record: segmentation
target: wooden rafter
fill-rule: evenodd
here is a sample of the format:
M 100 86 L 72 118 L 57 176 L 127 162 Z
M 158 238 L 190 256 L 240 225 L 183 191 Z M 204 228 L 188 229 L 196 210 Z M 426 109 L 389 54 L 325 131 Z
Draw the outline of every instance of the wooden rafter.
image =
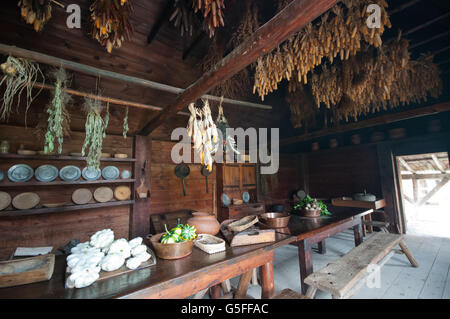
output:
M 419 201 L 418 206 L 422 206 L 423 205 L 428 201 L 439 191 L 449 182 L 449 178 L 448 177 L 444 177 L 441 181 L 441 182 L 436 185 L 432 190 Z
M 170 105 L 162 112 L 144 126 L 139 134 L 148 135 L 163 123 L 172 117 L 178 112 L 223 81 L 227 80 L 247 66 L 257 60 L 257 58 L 271 51 L 288 38 L 295 33 L 336 4 L 340 0 L 294 0 L 269 21 L 262 26 L 245 41 L 220 61 L 216 65 L 212 70 L 206 73 L 199 79 L 178 96 L 174 103 Z
M 426 116 L 448 111 L 450 110 L 450 101 L 447 102 L 401 112 L 375 117 L 371 119 L 360 121 L 354 123 L 343 125 L 339 127 L 332 128 L 292 137 L 281 140 L 280 146 L 288 145 L 296 143 L 303 142 L 329 135 L 376 126 L 386 124 L 418 117 Z
M 442 164 L 436 156 L 437 155 L 433 154 L 431 156 L 434 163 L 438 169 L 439 170 L 444 173 L 445 173 L 445 170 Z
M 429 26 L 450 16 L 450 12 L 447 12 L 447 13 L 428 21 L 409 30 L 402 35 L 405 36 L 405 37 L 412 34 Z
M 394 14 L 402 11 L 416 4 L 422 0 L 412 0 L 393 9 L 388 12 L 390 16 Z
M 408 164 L 403 158 L 399 157 L 398 159 L 401 165 L 405 168 L 410 172 L 414 174 L 416 173 Z

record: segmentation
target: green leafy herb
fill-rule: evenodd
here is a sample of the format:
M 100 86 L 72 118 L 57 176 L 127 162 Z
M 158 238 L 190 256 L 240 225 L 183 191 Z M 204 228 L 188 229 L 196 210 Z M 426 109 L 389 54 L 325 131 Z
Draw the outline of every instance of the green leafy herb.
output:
M 317 205 L 318 209 L 321 209 L 321 215 L 331 215 L 331 212 L 329 212 L 326 205 L 321 201 L 314 199 L 308 195 L 303 199 L 301 200 L 292 208 L 295 210 L 301 210 L 306 208 L 309 204 L 311 205 L 315 203 Z
M 126 138 L 127 138 L 127 132 L 129 131 L 128 122 L 128 108 L 127 106 L 126 111 L 123 123 L 123 137 Z
M 46 154 L 54 152 L 56 138 L 58 142 L 58 154 L 62 154 L 62 146 L 65 132 L 67 133 L 70 129 L 70 115 L 66 108 L 71 99 L 70 95 L 66 93 L 65 89 L 68 82 L 67 74 L 63 68 L 59 68 L 51 74 L 56 78 L 55 89 L 52 101 L 47 107 L 48 121 L 47 131 L 45 135 L 45 140 L 44 151 Z
M 86 132 L 85 141 L 82 148 L 82 156 L 85 156 L 85 150 L 88 146 L 89 150 L 86 160 L 87 162 L 87 166 L 96 169 L 98 169 L 100 165 L 100 160 L 102 152 L 102 146 L 103 138 L 106 137 L 106 130 L 109 120 L 109 103 L 107 109 L 107 113 L 104 120 L 101 115 L 103 107 L 99 99 L 95 99 L 85 98 L 85 107 L 87 114 L 87 118 L 85 126 Z

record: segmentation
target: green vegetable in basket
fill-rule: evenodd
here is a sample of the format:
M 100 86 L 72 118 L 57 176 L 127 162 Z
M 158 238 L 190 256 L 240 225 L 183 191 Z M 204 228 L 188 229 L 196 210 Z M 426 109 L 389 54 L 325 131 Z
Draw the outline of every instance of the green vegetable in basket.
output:
M 185 241 L 189 241 L 194 239 L 197 237 L 196 230 L 195 226 L 192 226 L 187 224 L 185 225 L 184 225 L 181 231 L 181 235 L 180 233 L 181 238 Z

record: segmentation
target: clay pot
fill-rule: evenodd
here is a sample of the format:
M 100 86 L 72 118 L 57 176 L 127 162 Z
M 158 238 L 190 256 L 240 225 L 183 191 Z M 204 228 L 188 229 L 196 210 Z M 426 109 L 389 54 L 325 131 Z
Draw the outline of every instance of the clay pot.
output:
M 211 214 L 202 212 L 196 212 L 192 213 L 193 217 L 192 217 L 187 220 L 187 224 L 194 226 L 195 226 L 197 235 L 198 234 L 207 234 L 214 235 L 218 234 L 218 233 L 220 229 L 220 225 L 215 216 Z

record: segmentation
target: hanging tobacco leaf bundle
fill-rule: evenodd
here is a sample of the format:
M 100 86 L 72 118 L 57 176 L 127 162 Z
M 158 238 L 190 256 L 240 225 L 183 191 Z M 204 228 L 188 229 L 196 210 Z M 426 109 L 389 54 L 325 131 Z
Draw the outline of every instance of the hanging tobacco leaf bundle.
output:
M 12 110 L 12 104 L 15 97 L 17 97 L 17 108 L 19 107 L 22 93 L 25 89 L 26 97 L 26 102 L 25 123 L 26 125 L 26 114 L 32 102 L 41 91 L 41 88 L 34 96 L 32 93 L 33 85 L 37 82 L 39 75 L 44 82 L 45 78 L 40 69 L 38 64 L 27 59 L 11 57 L 10 55 L 5 63 L 1 64 L 1 68 L 4 74 L 0 82 L 0 86 L 5 82 L 6 87 L 4 92 L 0 109 L 0 121 L 8 120 Z
M 85 140 L 82 149 L 82 156 L 86 156 L 85 155 L 86 148 L 88 148 L 88 154 L 86 159 L 87 167 L 98 169 L 100 165 L 100 160 L 102 152 L 102 146 L 103 138 L 106 137 L 106 131 L 109 120 L 109 111 L 105 116 L 104 120 L 101 115 L 103 108 L 100 99 L 94 99 L 86 98 L 84 106 L 87 116 L 85 127 L 86 133 Z
M 21 15 L 24 21 L 28 24 L 32 24 L 35 31 L 38 32 L 42 31 L 45 24 L 51 19 L 52 13 L 51 0 L 19 0 L 18 5 L 21 10 Z
M 387 28 L 391 27 L 386 9 L 388 4 L 383 0 L 343 0 L 343 5 L 337 4 L 329 11 L 322 15 L 320 21 L 314 24 L 310 24 L 286 41 L 279 47 L 258 60 L 255 75 L 254 92 L 258 94 L 261 98 L 278 88 L 278 83 L 284 79 L 289 81 L 294 79 L 305 84 L 309 81 L 307 75 L 326 58 L 332 63 L 338 56 L 342 62 L 360 51 L 362 42 L 377 47 L 382 46 L 381 36 Z M 368 5 L 373 3 L 379 5 L 381 9 L 381 21 L 380 28 L 368 29 L 367 20 L 370 14 L 366 11 Z M 292 77 L 295 72 L 295 78 Z M 279 5 L 287 5 L 285 3 Z
M 125 39 L 129 40 L 133 32 L 133 28 L 130 22 L 130 16 L 133 10 L 131 0 L 95 0 L 90 7 L 90 21 L 92 25 L 92 37 L 98 41 L 102 46 L 106 47 L 108 53 L 111 53 L 113 47 L 116 48 L 120 48 Z
M 225 7 L 224 0 L 193 0 L 194 13 L 201 11 L 204 19 L 204 26 L 209 32 L 209 37 L 212 38 L 215 33 L 215 29 L 220 26 L 224 27 L 224 18 L 222 9 L 226 8 Z
M 47 131 L 45 135 L 45 139 L 44 152 L 47 154 L 54 152 L 56 140 L 58 144 L 58 154 L 62 154 L 62 148 L 64 137 L 70 130 L 70 116 L 67 107 L 71 100 L 71 96 L 64 90 L 68 87 L 69 80 L 66 71 L 62 68 L 53 71 L 51 76 L 56 79 L 52 102 L 46 107 L 46 113 L 48 113 L 48 122 Z

